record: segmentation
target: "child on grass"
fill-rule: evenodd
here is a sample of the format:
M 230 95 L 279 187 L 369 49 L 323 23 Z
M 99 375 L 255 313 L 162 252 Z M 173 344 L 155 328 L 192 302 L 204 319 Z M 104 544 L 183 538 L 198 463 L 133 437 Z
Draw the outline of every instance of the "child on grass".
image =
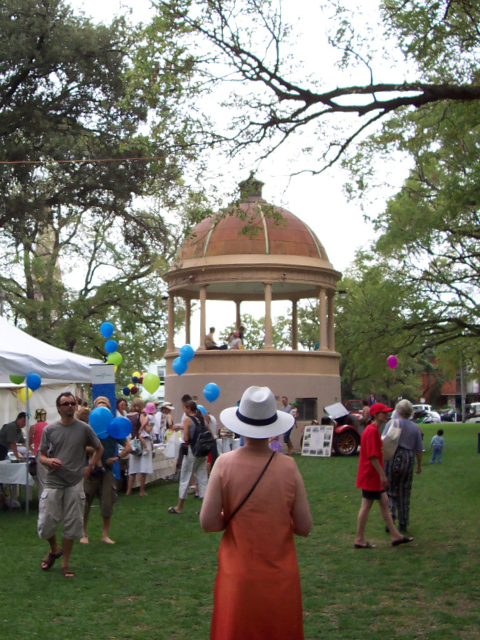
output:
M 438 429 L 436 435 L 432 438 L 430 446 L 432 450 L 432 457 L 429 464 L 433 464 L 436 462 L 441 463 L 442 457 L 442 453 L 445 448 L 444 438 L 442 437 L 444 432 L 443 429 Z

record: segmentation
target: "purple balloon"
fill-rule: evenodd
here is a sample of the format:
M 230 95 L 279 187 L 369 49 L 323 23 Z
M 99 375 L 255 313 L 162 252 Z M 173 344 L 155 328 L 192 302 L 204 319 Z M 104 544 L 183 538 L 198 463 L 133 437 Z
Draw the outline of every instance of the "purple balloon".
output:
M 391 369 L 395 369 L 398 365 L 398 358 L 394 355 L 390 355 L 387 359 L 387 364 Z

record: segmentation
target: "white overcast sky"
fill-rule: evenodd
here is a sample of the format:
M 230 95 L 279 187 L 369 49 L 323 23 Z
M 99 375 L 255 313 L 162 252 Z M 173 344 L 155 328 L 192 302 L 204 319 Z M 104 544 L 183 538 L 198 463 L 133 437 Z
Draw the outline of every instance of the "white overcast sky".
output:
M 372 224 L 364 221 L 364 215 L 357 203 L 348 201 L 343 192 L 343 185 L 348 177 L 338 166 L 319 176 L 302 175 L 289 180 L 289 175 L 295 165 L 295 153 L 290 149 L 281 151 L 263 165 L 257 175 L 265 184 L 263 195 L 268 202 L 283 206 L 303 220 L 314 230 L 327 251 L 330 261 L 336 270 L 343 272 L 349 265 L 357 249 L 366 246 L 374 237 Z M 300 58 L 314 64 L 311 69 L 320 69 L 326 82 L 330 87 L 338 82 L 335 69 L 328 63 L 331 52 L 327 48 L 320 3 L 312 0 L 285 0 L 283 4 L 287 18 L 296 24 L 295 30 L 301 35 L 298 54 Z M 102 0 L 69 0 L 73 9 L 83 9 L 85 14 L 96 22 L 104 21 L 108 22 L 117 14 L 132 8 L 132 21 L 147 22 L 152 14 L 149 0 Z M 207 306 L 207 326 L 214 324 L 220 329 L 234 322 L 234 304 L 209 302 Z M 239 175 L 237 165 L 222 167 L 223 180 L 229 183 L 226 191 L 231 190 L 233 185 L 248 177 L 248 170 Z M 406 176 L 406 166 L 399 163 L 388 177 L 389 183 L 399 187 Z M 373 210 L 365 212 L 373 217 L 385 207 L 385 198 L 393 192 L 380 193 Z M 259 303 L 244 303 L 242 310 L 258 316 L 263 315 L 263 306 Z M 192 329 L 192 345 L 197 346 L 199 341 L 198 314 L 194 315 Z M 368 79 L 364 72 L 356 70 L 355 75 L 355 84 L 366 83 Z M 275 302 L 273 310 L 274 316 L 286 312 L 285 303 Z M 404 78 L 399 71 L 399 78 L 387 78 L 391 82 L 402 82 Z M 305 168 L 299 156 L 297 168 Z M 182 343 L 183 336 L 179 335 L 176 341 L 177 345 Z M 300 5 L 302 13 L 296 16 L 292 12 L 297 11 Z M 379 59 L 377 68 L 381 68 L 382 63 Z M 330 78 L 324 74 L 330 73 Z

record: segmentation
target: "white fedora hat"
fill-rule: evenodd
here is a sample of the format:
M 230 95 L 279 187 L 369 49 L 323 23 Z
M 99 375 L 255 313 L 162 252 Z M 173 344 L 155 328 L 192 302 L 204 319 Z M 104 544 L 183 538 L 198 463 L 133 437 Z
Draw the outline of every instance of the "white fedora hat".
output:
M 294 417 L 286 412 L 277 411 L 274 393 L 267 387 L 251 386 L 244 392 L 238 407 L 227 408 L 221 412 L 220 417 L 222 424 L 230 430 L 243 436 L 258 439 L 274 437 L 284 433 L 294 426 Z

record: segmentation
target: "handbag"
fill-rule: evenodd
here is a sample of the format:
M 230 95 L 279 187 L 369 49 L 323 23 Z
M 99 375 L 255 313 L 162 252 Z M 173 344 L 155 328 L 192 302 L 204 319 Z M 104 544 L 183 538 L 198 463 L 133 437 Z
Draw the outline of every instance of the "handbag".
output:
M 164 457 L 168 459 L 178 458 L 180 448 L 181 444 L 180 437 L 178 433 L 174 432 L 170 437 L 167 444 L 166 449 L 165 447 Z
M 276 452 L 273 451 L 267 463 L 261 473 L 252 487 L 248 493 L 242 501 L 231 514 L 225 522 L 225 529 L 229 523 L 232 519 L 246 502 L 251 495 L 263 476 L 271 462 Z
M 390 425 L 387 433 L 382 436 L 383 452 L 383 457 L 384 461 L 388 461 L 394 456 L 397 449 L 402 430 L 399 425 L 399 421 L 395 419 L 390 421 Z
M 142 456 L 143 454 L 143 448 L 140 439 L 136 437 L 131 440 L 131 451 L 132 455 L 137 456 Z

